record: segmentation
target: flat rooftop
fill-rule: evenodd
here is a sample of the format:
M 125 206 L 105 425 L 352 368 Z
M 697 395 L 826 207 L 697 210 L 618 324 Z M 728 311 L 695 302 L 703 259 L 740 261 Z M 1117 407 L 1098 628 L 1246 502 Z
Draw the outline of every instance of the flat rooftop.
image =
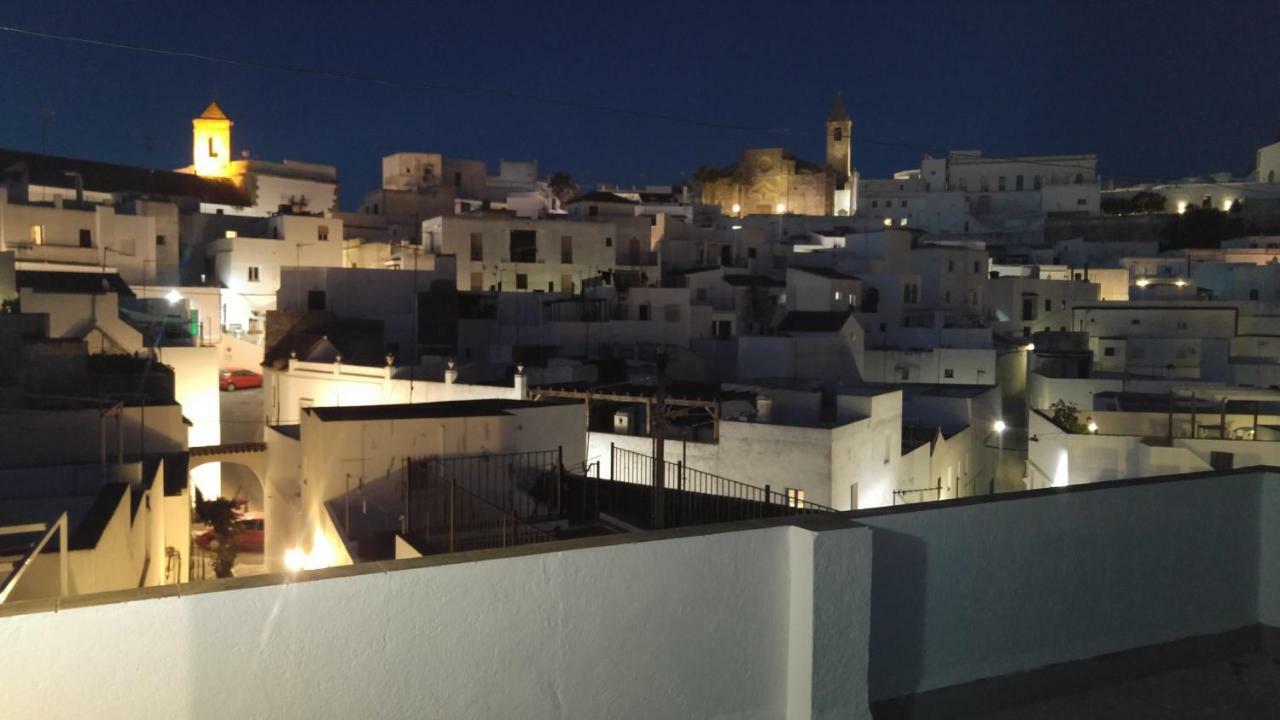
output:
M 576 400 L 538 400 L 482 399 L 426 403 L 329 407 L 313 407 L 303 410 L 325 422 L 472 417 L 510 415 L 513 410 L 576 404 Z

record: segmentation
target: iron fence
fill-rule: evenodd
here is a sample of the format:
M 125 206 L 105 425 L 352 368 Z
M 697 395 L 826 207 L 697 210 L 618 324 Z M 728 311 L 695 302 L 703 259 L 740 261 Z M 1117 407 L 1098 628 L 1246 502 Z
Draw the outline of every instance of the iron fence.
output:
M 406 476 L 406 527 L 408 534 L 422 544 L 426 552 L 458 552 L 474 549 L 511 546 L 553 540 L 556 536 L 533 526 L 534 522 L 555 521 L 563 517 L 563 490 L 562 451 L 557 450 L 495 455 L 489 454 L 450 458 L 425 458 L 409 461 Z

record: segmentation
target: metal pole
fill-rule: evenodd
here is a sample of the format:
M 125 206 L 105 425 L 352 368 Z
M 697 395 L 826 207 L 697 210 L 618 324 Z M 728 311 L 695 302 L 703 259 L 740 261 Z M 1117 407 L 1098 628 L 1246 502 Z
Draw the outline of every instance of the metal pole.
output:
M 654 443 L 653 477 L 654 485 L 654 504 L 653 517 L 655 529 L 665 528 L 664 505 L 665 463 L 665 429 L 667 412 L 665 391 L 667 356 L 664 351 L 657 356 L 657 382 L 655 402 L 656 408 L 656 416 L 652 418 L 651 426 Z

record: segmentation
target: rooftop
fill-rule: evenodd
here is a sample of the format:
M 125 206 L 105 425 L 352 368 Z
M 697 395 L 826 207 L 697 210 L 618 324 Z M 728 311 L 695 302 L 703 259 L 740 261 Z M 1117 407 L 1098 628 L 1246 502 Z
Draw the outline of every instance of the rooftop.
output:
M 62 157 L 0 148 L 0 173 L 7 177 L 25 177 L 31 184 L 72 189 L 76 184 L 76 176 L 82 179 L 84 190 L 107 193 L 132 193 L 154 196 L 188 198 L 215 204 L 243 206 L 249 204 L 245 194 L 229 180 L 205 178 L 193 174 Z
M 446 418 L 492 416 L 508 416 L 515 410 L 575 404 L 575 401 L 559 400 L 480 399 L 426 403 L 413 403 L 382 405 L 326 407 L 310 407 L 303 411 L 325 422 Z

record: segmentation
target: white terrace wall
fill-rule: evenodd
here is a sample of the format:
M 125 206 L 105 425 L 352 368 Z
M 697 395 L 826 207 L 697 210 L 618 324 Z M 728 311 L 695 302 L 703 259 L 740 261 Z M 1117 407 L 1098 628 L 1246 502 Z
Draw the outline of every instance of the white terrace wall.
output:
M 1261 471 L 1228 476 L 1208 475 L 1142 483 L 1039 492 L 988 502 L 913 508 L 908 512 L 857 513 L 852 517 L 873 530 L 872 657 L 869 680 L 872 700 L 886 699 L 1140 647 L 1280 620 L 1280 477 Z
M 0 682 L 6 718 L 146 717 L 731 718 L 869 718 L 866 693 L 870 540 L 867 530 L 829 521 L 823 532 L 788 526 L 681 531 L 529 547 L 479 562 L 474 553 L 462 562 L 423 558 L 318 571 L 294 582 L 277 575 L 108 596 L 87 607 L 65 602 L 56 609 L 0 617 L 0 644 L 7 658 Z

